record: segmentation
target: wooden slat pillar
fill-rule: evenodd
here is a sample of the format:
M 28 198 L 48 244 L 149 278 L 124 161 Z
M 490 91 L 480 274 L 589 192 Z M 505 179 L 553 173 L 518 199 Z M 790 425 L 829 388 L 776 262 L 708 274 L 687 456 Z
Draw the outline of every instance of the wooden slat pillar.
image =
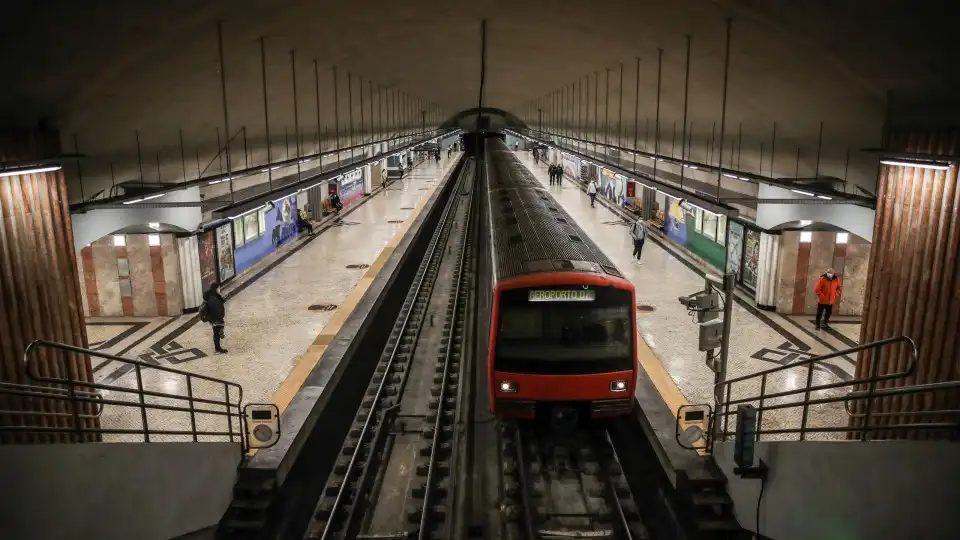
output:
M 28 377 L 23 360 L 24 349 L 33 340 L 42 339 L 85 347 L 87 343 L 65 181 L 61 171 L 0 178 L 0 317 L 0 382 L 40 385 Z M 0 134 L 0 162 L 23 162 L 59 155 L 59 136 L 55 133 L 5 131 Z M 94 380 L 89 357 L 74 355 L 65 356 L 47 351 L 38 356 L 38 371 L 43 375 L 85 381 Z M 12 396 L 0 394 L 0 410 L 73 413 L 69 403 L 55 400 Z M 74 427 L 71 416 L 1 414 L 0 425 L 17 425 Z M 1 443 L 68 442 L 78 440 L 71 434 L 5 433 L 0 434 Z M 97 421 L 83 420 L 84 426 L 95 427 Z
M 901 386 L 960 379 L 960 189 L 957 165 L 944 170 L 881 165 L 878 201 L 865 297 L 861 344 L 902 334 L 912 338 L 920 349 L 916 374 L 907 380 L 885 384 L 877 387 Z M 960 391 L 947 391 L 934 394 L 909 395 L 875 400 L 872 413 L 888 414 L 870 420 L 871 425 L 881 424 L 955 420 L 956 416 L 896 414 L 923 411 L 960 409 Z M 957 156 L 960 151 L 960 129 L 928 129 L 894 128 L 885 133 L 887 151 Z M 907 348 L 889 347 L 880 352 L 864 352 L 858 357 L 857 377 L 868 377 L 876 361 L 879 374 L 898 372 L 908 366 Z M 877 434 L 885 438 L 936 438 L 934 433 L 891 431 Z M 859 425 L 860 420 L 854 416 L 851 425 Z M 861 403 L 855 410 L 861 413 L 864 408 Z

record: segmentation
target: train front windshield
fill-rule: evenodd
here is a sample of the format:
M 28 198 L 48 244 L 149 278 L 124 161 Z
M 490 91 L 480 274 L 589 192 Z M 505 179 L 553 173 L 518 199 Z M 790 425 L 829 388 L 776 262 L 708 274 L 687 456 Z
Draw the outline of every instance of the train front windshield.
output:
M 632 317 L 635 317 L 630 291 L 612 288 L 555 287 L 538 289 L 521 289 L 505 291 L 500 295 L 499 314 L 494 363 L 496 370 L 515 373 L 559 374 L 582 374 L 632 370 L 634 366 Z

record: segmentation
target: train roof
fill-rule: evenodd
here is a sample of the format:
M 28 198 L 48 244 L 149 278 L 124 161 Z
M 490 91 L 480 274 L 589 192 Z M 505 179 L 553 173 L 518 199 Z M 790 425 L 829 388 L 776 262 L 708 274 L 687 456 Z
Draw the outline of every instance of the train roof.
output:
M 530 274 L 561 272 L 580 272 L 611 276 L 622 279 L 623 275 L 532 174 L 500 140 L 490 138 L 487 145 L 486 176 L 495 272 L 498 280 Z

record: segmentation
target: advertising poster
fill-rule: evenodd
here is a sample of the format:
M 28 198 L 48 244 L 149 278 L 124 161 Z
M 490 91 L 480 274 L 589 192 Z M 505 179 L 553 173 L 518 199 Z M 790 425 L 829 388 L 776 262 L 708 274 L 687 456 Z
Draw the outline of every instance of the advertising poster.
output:
M 620 195 L 624 190 L 624 181 L 614 173 L 605 169 L 601 171 L 599 194 L 611 201 L 618 202 Z
M 577 178 L 580 170 L 580 161 L 579 159 L 569 155 L 564 155 L 562 160 L 563 164 L 564 173 L 566 177 L 573 178 Z
M 217 258 L 219 274 L 219 279 L 221 283 L 225 282 L 235 276 L 234 251 L 233 232 L 231 223 L 221 226 L 216 229 L 217 249 Z
M 726 273 L 735 273 L 740 279 L 743 252 L 744 232 L 744 225 L 734 221 L 729 221 L 728 226 Z
M 676 241 L 681 244 L 686 244 L 686 224 L 685 213 L 680 204 L 679 199 L 671 198 L 666 198 L 669 205 L 669 211 L 665 217 L 664 230 L 668 237 Z
M 275 203 L 273 209 L 267 212 L 267 230 L 272 232 L 272 245 L 276 248 L 288 242 L 297 236 L 297 229 L 295 217 L 297 212 L 296 203 L 296 196 L 292 195 L 281 200 Z
M 363 170 L 359 169 L 346 174 L 341 177 L 339 183 L 339 194 L 341 198 L 341 202 L 345 205 L 359 198 L 363 195 Z
M 632 198 L 636 197 L 636 183 L 632 182 L 628 182 L 626 186 L 626 197 L 628 198 Z
M 747 229 L 745 236 L 745 246 L 742 267 L 742 283 L 751 289 L 755 289 L 757 283 L 759 262 L 760 240 L 760 232 Z
M 216 269 L 216 253 L 215 245 L 216 241 L 213 230 L 199 233 L 198 238 L 199 263 L 203 290 L 205 291 L 214 283 L 218 281 Z

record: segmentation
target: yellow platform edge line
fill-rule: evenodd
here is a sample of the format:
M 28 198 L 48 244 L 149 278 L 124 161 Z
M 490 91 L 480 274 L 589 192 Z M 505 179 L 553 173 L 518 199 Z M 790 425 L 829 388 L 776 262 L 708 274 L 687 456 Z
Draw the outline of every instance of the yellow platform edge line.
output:
M 414 208 L 371 266 L 367 270 L 344 301 L 340 304 L 314 341 L 297 360 L 293 368 L 274 394 L 272 400 L 282 414 L 289 405 L 309 374 L 317 364 L 334 336 L 338 333 L 391 255 L 436 189 L 435 183 L 415 205 Z
M 660 360 L 642 336 L 638 332 L 638 358 L 640 366 L 647 374 L 657 389 L 662 399 L 674 414 L 682 405 L 689 405 L 689 401 L 682 393 Z

